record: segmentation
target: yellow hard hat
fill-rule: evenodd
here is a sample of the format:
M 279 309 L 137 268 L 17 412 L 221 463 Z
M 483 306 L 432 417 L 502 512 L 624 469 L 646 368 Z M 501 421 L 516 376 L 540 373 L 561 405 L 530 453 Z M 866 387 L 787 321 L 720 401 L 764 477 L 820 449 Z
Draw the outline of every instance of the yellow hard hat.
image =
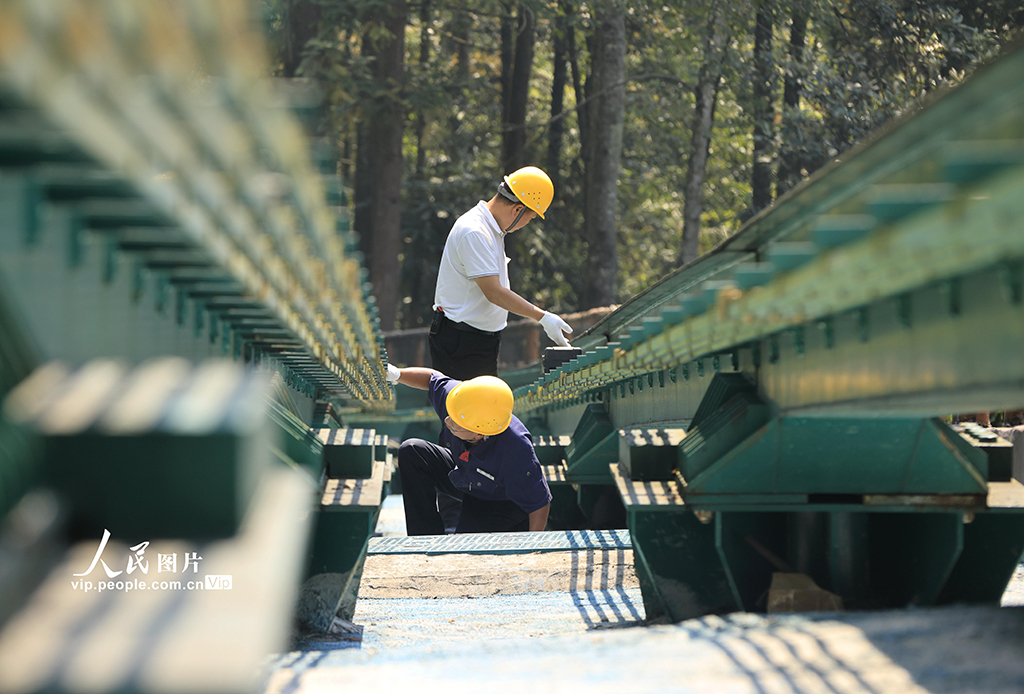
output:
M 535 212 L 543 219 L 545 212 L 553 200 L 554 191 L 552 182 L 548 175 L 541 169 L 533 166 L 526 166 L 504 177 L 504 181 L 519 200 L 527 207 Z
M 506 430 L 511 422 L 514 399 L 510 387 L 502 380 L 494 376 L 484 375 L 462 382 L 449 393 L 446 399 L 446 408 L 449 415 L 456 424 L 472 432 L 488 436 L 496 435 Z

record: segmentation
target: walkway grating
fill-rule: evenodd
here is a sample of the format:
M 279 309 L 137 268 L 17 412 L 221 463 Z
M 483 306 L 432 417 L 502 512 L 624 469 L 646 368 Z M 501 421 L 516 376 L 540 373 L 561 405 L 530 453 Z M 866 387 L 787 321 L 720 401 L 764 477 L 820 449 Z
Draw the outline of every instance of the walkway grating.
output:
M 600 549 L 633 549 L 628 530 L 581 530 L 577 531 L 557 531 L 478 534 L 457 534 L 440 536 L 384 537 L 370 538 L 368 554 L 510 554 Z

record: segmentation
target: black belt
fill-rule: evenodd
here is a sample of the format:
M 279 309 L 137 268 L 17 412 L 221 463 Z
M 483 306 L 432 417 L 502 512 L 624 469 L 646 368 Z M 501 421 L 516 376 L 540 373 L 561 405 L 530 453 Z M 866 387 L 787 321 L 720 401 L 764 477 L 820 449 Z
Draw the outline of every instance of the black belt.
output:
M 466 323 L 454 321 L 448 318 L 444 314 L 440 309 L 435 309 L 435 314 L 441 317 L 442 323 L 448 324 L 452 327 L 460 331 L 469 332 L 491 337 L 499 336 L 501 331 L 493 331 L 495 332 L 486 331 L 476 328 Z

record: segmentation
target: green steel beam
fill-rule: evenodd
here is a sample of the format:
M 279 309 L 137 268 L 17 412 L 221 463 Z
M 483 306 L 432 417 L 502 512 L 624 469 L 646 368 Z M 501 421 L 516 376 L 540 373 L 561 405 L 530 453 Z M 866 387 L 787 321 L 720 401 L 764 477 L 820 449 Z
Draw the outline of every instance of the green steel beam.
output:
M 813 418 L 785 417 L 773 421 L 716 455 L 698 457 L 705 449 L 687 444 L 699 435 L 688 436 L 682 447 L 679 469 L 685 480 L 687 501 L 701 506 L 704 495 L 734 498 L 740 504 L 744 496 L 795 495 L 853 495 L 987 495 L 988 457 L 939 420 L 884 418 Z M 725 421 L 717 433 L 733 439 L 737 430 Z M 731 410 L 725 410 L 726 415 L 735 416 Z
M 103 247 L 99 285 L 115 279 L 119 253 L 136 256 L 145 267 L 169 272 L 188 267 L 220 267 L 235 283 L 219 295 L 209 286 L 194 322 L 204 322 L 212 341 L 223 341 L 222 353 L 246 353 L 218 315 L 228 295 L 254 297 L 302 347 L 302 359 L 326 375 L 315 386 L 328 397 L 348 399 L 366 409 L 383 412 L 393 407 L 393 396 L 383 377 L 381 335 L 358 258 L 350 253 L 348 235 L 338 233 L 337 211 L 326 206 L 323 174 L 313 168 L 303 133 L 261 76 L 266 72 L 255 38 L 227 39 L 245 20 L 199 2 L 175 4 L 129 3 L 114 9 L 103 4 L 83 8 L 84 17 L 63 12 L 58 2 L 10 2 L 2 10 L 6 38 L 0 50 L 0 163 L 9 182 L 23 186 L 4 203 L 19 221 L 9 227 L 33 253 L 52 215 L 68 219 L 61 250 L 50 262 L 73 272 L 97 243 Z M 60 331 L 39 335 L 45 349 L 75 342 Z M 51 51 L 71 34 L 82 40 L 73 50 Z M 157 312 L 164 308 L 163 277 L 158 277 Z M 169 33 L 179 43 L 173 52 L 160 49 Z M 120 351 L 80 351 L 82 357 L 104 356 Z M 76 34 L 72 23 L 88 22 L 91 31 Z M 185 295 L 200 299 L 200 293 L 191 287 Z M 195 79 L 207 69 L 210 79 Z
M 853 414 L 867 410 L 931 416 L 947 412 L 1024 407 L 1024 356 L 1017 348 L 1024 334 L 1024 80 L 1019 79 L 1024 49 L 1019 49 L 910 120 L 906 120 L 782 200 L 722 246 L 677 274 L 691 279 L 665 280 L 664 297 L 643 293 L 575 343 L 588 351 L 517 391 L 517 412 L 582 403 L 585 398 L 650 397 L 639 392 L 669 372 L 686 377 L 693 371 L 742 371 L 756 376 L 759 393 L 777 410 Z M 953 112 L 981 119 L 969 128 L 954 124 L 932 127 Z M 741 244 L 751 255 L 737 266 L 734 250 Z M 990 100 L 983 109 L 969 100 L 983 97 Z M 619 427 L 643 423 L 616 417 Z M 687 419 L 693 413 L 676 409 L 676 418 Z
M 4 416 L 40 441 L 38 482 L 57 492 L 69 504 L 72 523 L 85 536 L 101 536 L 105 528 L 122 538 L 214 538 L 235 534 L 260 480 L 271 467 L 271 451 L 279 445 L 275 428 L 269 427 L 264 405 L 269 394 L 269 379 L 226 360 L 206 362 L 195 368 L 179 357 L 151 360 L 132 370 L 116 360 L 97 360 L 73 370 L 58 362 L 42 366 L 10 392 L 4 404 Z
M 901 182 L 970 182 L 1002 168 L 1022 164 L 1020 140 L 1024 139 L 1024 79 L 1024 50 L 1020 47 L 981 69 L 962 85 L 933 96 L 926 109 L 910 112 L 873 135 L 869 140 L 841 156 L 746 223 L 740 231 L 713 251 L 669 275 L 631 299 L 588 332 L 574 339 L 574 344 L 589 351 L 616 338 L 645 316 L 655 316 L 706 281 L 731 272 L 740 263 L 766 259 L 766 248 L 777 241 L 810 241 L 810 233 L 819 215 L 851 212 L 870 186 L 890 180 Z

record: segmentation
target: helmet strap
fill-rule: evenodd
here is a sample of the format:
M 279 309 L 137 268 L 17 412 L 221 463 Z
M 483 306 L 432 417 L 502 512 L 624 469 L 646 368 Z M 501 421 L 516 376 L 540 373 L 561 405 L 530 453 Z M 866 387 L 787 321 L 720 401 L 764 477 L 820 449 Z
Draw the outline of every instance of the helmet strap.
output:
M 516 195 L 503 180 L 499 185 L 497 190 L 500 195 L 511 202 L 517 204 L 521 202 Z
M 505 233 L 510 232 L 519 222 L 526 212 L 528 208 L 524 204 L 522 209 L 508 227 L 505 228 Z

